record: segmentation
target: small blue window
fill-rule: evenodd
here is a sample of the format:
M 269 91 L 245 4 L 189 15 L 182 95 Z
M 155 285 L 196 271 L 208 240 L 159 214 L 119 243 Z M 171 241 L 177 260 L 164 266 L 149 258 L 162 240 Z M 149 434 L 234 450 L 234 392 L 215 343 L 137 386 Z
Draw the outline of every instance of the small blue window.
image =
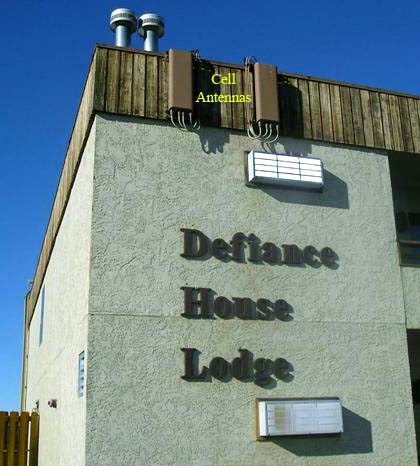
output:
M 79 354 L 78 369 L 78 398 L 83 397 L 84 393 L 85 381 L 85 355 L 84 351 Z
M 42 289 L 41 300 L 41 313 L 40 318 L 39 337 L 39 345 L 41 345 L 43 340 L 43 333 L 44 319 L 45 299 L 45 285 Z

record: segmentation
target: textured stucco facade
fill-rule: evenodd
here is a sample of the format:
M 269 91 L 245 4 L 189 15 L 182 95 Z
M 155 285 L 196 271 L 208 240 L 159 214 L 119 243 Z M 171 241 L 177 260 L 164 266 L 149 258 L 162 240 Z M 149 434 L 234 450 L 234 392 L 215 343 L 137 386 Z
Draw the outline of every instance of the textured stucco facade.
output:
M 241 133 L 203 127 L 198 135 L 146 120 L 96 116 L 90 278 L 86 434 L 86 465 L 245 465 L 335 466 L 356 464 L 389 466 L 417 464 L 402 282 L 398 259 L 389 169 L 386 153 L 291 139 L 282 139 L 275 150 L 310 155 L 323 159 L 326 172 L 325 190 L 322 194 L 270 188 L 245 187 L 243 152 L 261 147 Z M 256 397 L 312 397 L 340 396 L 344 407 L 345 432 L 340 438 L 284 439 L 271 442 L 255 442 L 254 402 Z M 229 242 L 235 232 L 254 233 L 264 242 L 332 248 L 338 256 L 336 268 L 223 262 L 212 257 L 202 260 L 189 260 L 180 256 L 183 249 L 182 227 L 202 230 L 211 239 L 222 238 Z M 201 350 L 200 364 L 208 365 L 214 355 L 230 360 L 238 356 L 238 348 L 246 348 L 256 357 L 285 358 L 293 367 L 293 375 L 288 382 L 278 381 L 268 389 L 235 380 L 197 383 L 181 380 L 184 369 L 182 346 Z M 219 296 L 284 299 L 293 307 L 293 319 L 287 322 L 232 319 L 186 319 L 180 315 L 184 307 L 182 286 L 212 288 Z
M 401 273 L 404 295 L 404 302 L 406 311 L 407 325 L 407 329 L 420 329 L 420 269 L 413 267 L 401 267 Z
M 40 466 L 276 466 L 396 466 L 417 464 L 406 326 L 418 327 L 415 270 L 399 267 L 388 153 L 286 138 L 267 150 L 319 157 L 325 163 L 325 187 L 322 193 L 267 187 L 247 187 L 244 174 L 244 151 L 263 148 L 240 132 L 203 127 L 198 134 L 182 132 L 169 125 L 150 120 L 96 115 L 44 281 L 45 290 L 44 339 L 39 346 L 40 298 L 29 331 L 26 409 L 31 410 L 39 399 L 41 416 Z M 263 442 L 256 442 L 254 405 L 256 398 L 339 397 L 343 403 L 344 433 L 339 437 L 284 438 Z M 207 256 L 197 261 L 180 256 L 184 248 L 182 228 L 201 230 L 210 239 L 222 238 L 228 243 L 236 232 L 253 233 L 264 242 L 332 249 L 338 255 L 334 267 L 226 261 Z M 218 356 L 230 361 L 239 356 L 238 349 L 247 349 L 255 358 L 285 358 L 293 369 L 286 381 L 274 379 L 265 387 L 237 380 L 194 382 L 183 381 L 184 355 L 180 348 L 198 348 L 202 367 Z M 180 316 L 184 309 L 184 293 L 180 287 L 211 288 L 218 296 L 287 301 L 292 310 L 290 319 L 190 319 Z M 85 396 L 77 397 L 77 361 L 81 351 L 87 352 L 87 380 Z M 46 406 L 50 398 L 58 398 L 57 410 Z
M 77 389 L 78 375 L 78 355 L 87 349 L 88 302 L 93 182 L 93 168 L 95 145 L 95 125 L 93 125 L 70 197 L 43 283 L 45 292 L 42 344 L 39 339 L 40 327 L 42 294 L 39 296 L 28 334 L 28 358 L 26 372 L 26 397 L 24 391 L 23 408 L 31 412 L 39 402 L 40 425 L 39 466 L 81 466 L 85 464 L 86 397 L 79 398 Z M 57 409 L 49 408 L 47 402 L 51 399 L 57 399 Z

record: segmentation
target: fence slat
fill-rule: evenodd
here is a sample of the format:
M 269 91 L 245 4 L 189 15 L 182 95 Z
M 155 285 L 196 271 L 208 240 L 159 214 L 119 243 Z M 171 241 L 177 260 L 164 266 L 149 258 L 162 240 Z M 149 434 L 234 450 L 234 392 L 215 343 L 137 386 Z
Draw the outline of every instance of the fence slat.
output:
M 5 447 L 5 439 L 7 427 L 8 419 L 8 413 L 6 412 L 0 412 L 0 466 L 5 466 L 6 464 L 6 460 L 4 451 Z
M 17 430 L 19 415 L 17 412 L 11 412 L 9 418 L 8 438 L 7 445 L 7 466 L 15 466 L 16 446 Z
M 29 413 L 23 412 L 20 417 L 19 433 L 18 450 L 18 466 L 27 466 L 27 451 L 28 439 L 29 417 Z
M 30 443 L 29 446 L 30 451 L 29 454 L 29 466 L 38 466 L 38 453 L 39 431 L 39 416 L 36 412 L 32 412 L 31 417 Z

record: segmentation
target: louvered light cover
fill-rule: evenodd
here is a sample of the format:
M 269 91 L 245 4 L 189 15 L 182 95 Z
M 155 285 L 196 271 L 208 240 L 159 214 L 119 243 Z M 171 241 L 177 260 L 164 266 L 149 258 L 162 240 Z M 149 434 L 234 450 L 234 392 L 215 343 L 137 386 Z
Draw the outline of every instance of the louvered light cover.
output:
M 341 402 L 339 398 L 323 398 L 321 399 L 285 399 L 257 400 L 257 427 L 258 437 L 301 435 L 339 434 L 343 432 L 343 423 Z
M 301 188 L 320 190 L 323 186 L 323 168 L 321 159 L 306 157 L 301 157 L 252 151 L 247 154 L 247 182 L 253 184 L 259 184 L 259 183 Z

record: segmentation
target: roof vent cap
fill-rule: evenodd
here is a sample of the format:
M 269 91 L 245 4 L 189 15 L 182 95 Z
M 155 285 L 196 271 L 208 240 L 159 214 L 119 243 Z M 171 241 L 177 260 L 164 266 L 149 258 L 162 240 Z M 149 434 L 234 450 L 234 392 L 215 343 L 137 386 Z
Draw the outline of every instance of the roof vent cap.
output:
M 134 12 L 128 9 L 124 8 L 120 8 L 115 10 L 111 13 L 110 22 L 110 29 L 116 34 L 115 45 L 119 47 L 129 47 L 131 43 L 131 34 L 136 31 L 137 24 L 137 20 L 136 16 Z
M 138 33 L 144 40 L 144 51 L 158 51 L 159 49 L 158 39 L 164 35 L 164 19 L 160 16 L 156 14 L 150 13 L 146 13 L 139 17 L 138 29 Z

